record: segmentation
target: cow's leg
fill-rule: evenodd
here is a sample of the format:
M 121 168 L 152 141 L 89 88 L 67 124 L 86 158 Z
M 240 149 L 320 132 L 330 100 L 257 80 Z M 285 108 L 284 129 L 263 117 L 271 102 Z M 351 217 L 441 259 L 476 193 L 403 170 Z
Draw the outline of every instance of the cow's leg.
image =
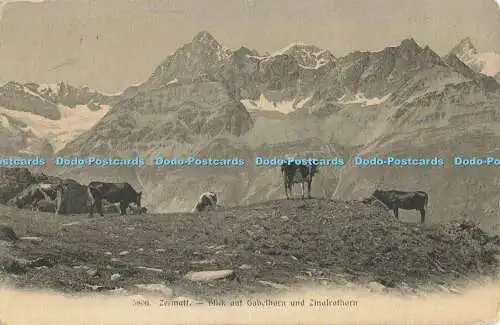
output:
M 399 217 L 398 208 L 394 208 L 393 210 L 395 218 L 398 220 L 399 220 Z
M 120 213 L 121 215 L 125 215 L 127 214 L 127 210 L 129 203 L 125 201 L 121 201 L 120 204 Z
M 311 181 L 308 181 L 307 184 L 308 197 L 310 200 L 311 196 Z
M 289 191 L 288 182 L 285 180 L 284 184 L 285 190 L 286 199 L 288 200 L 289 198 Z
M 301 182 L 302 192 L 302 197 L 304 200 L 305 196 L 305 186 L 304 182 Z
M 425 223 L 425 214 L 426 216 L 425 208 L 422 208 L 418 211 L 420 211 L 421 218 L 420 223 L 421 221 L 421 224 Z
M 101 199 L 99 199 L 95 201 L 95 203 L 96 209 L 100 216 L 103 217 L 104 217 L 103 208 L 103 203 Z
M 55 204 L 55 214 L 58 215 L 61 213 L 62 209 L 62 195 L 61 195 L 58 190 L 58 193 L 56 197 Z
M 39 200 L 40 199 L 35 199 L 37 198 L 33 199 L 31 206 L 32 204 L 32 211 L 36 211 L 36 208 L 38 204 Z

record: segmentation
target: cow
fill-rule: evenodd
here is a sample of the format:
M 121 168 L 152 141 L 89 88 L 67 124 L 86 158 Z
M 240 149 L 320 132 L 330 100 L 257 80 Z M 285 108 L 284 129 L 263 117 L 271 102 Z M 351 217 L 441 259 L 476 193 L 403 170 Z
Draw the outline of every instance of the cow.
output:
M 55 200 L 57 193 L 57 185 L 51 184 L 40 183 L 38 184 L 33 184 L 31 185 L 16 196 L 13 200 L 16 206 L 21 209 L 31 204 L 32 211 L 40 200 Z
M 217 206 L 217 197 L 216 193 L 212 192 L 204 192 L 200 197 L 195 206 L 192 210 L 192 212 L 200 212 L 212 210 L 216 208 Z
M 283 176 L 285 192 L 286 198 L 289 199 L 289 195 L 293 194 L 292 188 L 294 184 L 300 183 L 302 186 L 302 198 L 306 197 L 305 196 L 305 184 L 307 184 L 308 198 L 311 198 L 311 186 L 314 175 L 319 174 L 318 166 L 314 165 L 303 165 L 295 164 L 295 162 L 290 163 L 286 162 L 281 165 L 281 172 Z
M 104 216 L 103 212 L 102 203 L 103 199 L 111 203 L 120 203 L 120 215 L 126 215 L 130 203 L 135 203 L 139 209 L 139 213 L 142 212 L 141 205 L 141 200 L 142 192 L 136 192 L 130 184 L 125 182 L 119 183 L 112 183 L 93 181 L 87 185 L 87 191 L 89 203 L 89 214 L 91 218 L 95 208 L 101 217 Z
M 423 224 L 425 221 L 426 210 L 428 203 L 428 193 L 421 191 L 417 191 L 411 192 L 395 190 L 380 190 L 378 189 L 373 192 L 371 197 L 363 200 L 364 203 L 372 203 L 375 199 L 383 203 L 388 209 L 393 211 L 395 216 L 399 221 L 399 216 L 398 209 L 411 210 L 417 210 L 420 212 L 421 218 L 420 222 Z

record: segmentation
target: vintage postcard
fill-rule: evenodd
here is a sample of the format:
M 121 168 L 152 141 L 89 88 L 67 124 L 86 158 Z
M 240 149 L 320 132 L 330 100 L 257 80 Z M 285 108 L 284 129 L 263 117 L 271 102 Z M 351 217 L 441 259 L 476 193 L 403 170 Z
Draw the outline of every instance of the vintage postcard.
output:
M 0 325 L 264 324 L 401 325 L 500 325 L 500 4 L 490 0 L 0 0 Z

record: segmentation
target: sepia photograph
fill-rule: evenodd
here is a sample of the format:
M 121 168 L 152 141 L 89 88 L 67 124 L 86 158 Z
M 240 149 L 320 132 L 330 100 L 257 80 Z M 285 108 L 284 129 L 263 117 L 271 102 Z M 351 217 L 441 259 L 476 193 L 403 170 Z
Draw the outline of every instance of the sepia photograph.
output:
M 0 325 L 257 324 L 365 325 L 500 325 L 500 0 L 10 0 L 0 0 Z

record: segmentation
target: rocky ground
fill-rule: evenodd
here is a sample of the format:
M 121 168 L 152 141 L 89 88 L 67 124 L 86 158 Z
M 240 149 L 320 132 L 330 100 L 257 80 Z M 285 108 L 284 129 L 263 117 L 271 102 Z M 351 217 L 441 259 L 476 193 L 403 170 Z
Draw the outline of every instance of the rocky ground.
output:
M 100 291 L 114 293 L 135 293 L 143 291 L 161 291 L 164 296 L 188 296 L 205 299 L 221 296 L 271 292 L 304 285 L 333 286 L 365 286 L 377 291 L 395 291 L 407 293 L 436 289 L 457 292 L 472 279 L 492 279 L 497 273 L 500 239 L 485 233 L 473 224 L 464 221 L 443 225 L 424 225 L 399 222 L 381 206 L 352 202 L 313 199 L 309 200 L 278 200 L 199 215 L 191 213 L 162 215 L 122 216 L 114 214 L 89 219 L 87 215 L 56 216 L 52 214 L 0 206 L 0 218 L 5 226 L 0 229 L 0 265 L 3 279 L 16 287 L 51 288 L 60 291 Z

